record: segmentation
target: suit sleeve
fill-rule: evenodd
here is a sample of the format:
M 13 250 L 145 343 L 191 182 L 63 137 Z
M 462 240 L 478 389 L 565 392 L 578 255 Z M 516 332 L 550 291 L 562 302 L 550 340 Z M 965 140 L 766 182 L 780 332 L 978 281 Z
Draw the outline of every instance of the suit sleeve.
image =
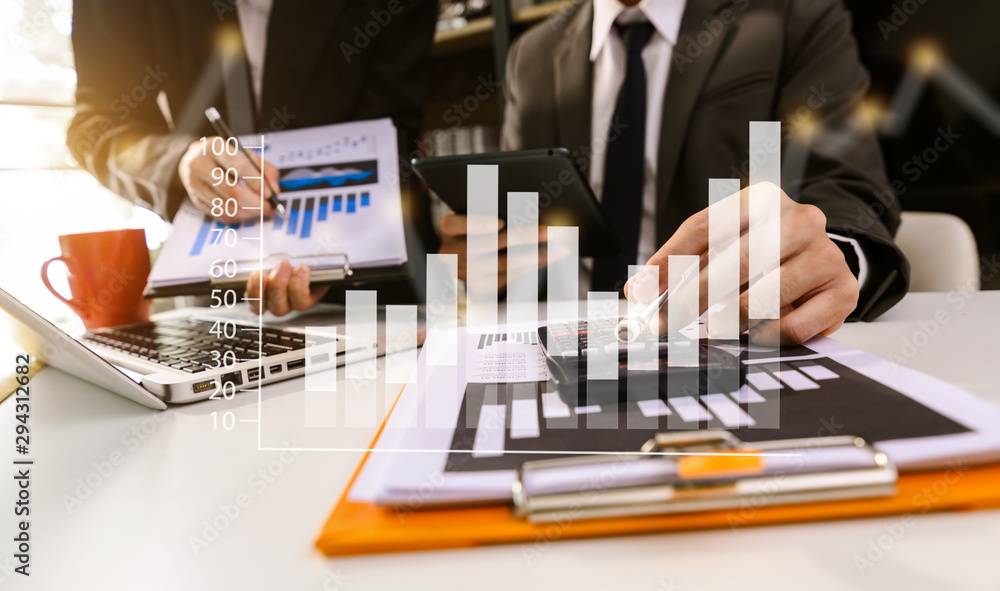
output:
M 786 130 L 786 150 L 795 149 L 795 142 L 802 142 L 804 126 L 818 124 L 820 130 L 809 143 L 808 163 L 801 179 L 783 179 L 783 188 L 796 201 L 816 205 L 826 214 L 828 231 L 858 241 L 869 264 L 869 272 L 851 319 L 873 320 L 897 303 L 907 292 L 909 281 L 909 264 L 893 241 L 900 219 L 900 203 L 890 188 L 880 147 L 874 130 L 859 119 L 858 111 L 869 84 L 868 75 L 861 63 L 851 28 L 850 16 L 839 0 L 811 0 L 807 2 L 790 2 L 786 21 L 786 44 L 775 108 Z
M 67 145 L 77 161 L 106 187 L 136 203 L 145 205 L 166 219 L 171 219 L 185 195 L 177 173 L 178 161 L 195 137 L 171 132 L 158 108 L 156 98 L 164 76 L 152 47 L 152 28 L 145 1 L 123 1 L 78 0 L 74 4 L 74 18 L 72 38 L 77 72 L 76 111 L 67 133 Z
M 359 99 L 360 119 L 367 118 L 370 113 L 393 113 L 392 117 L 400 132 L 400 151 L 406 156 L 415 150 L 415 144 L 422 127 L 427 88 L 427 69 L 429 52 L 432 46 L 436 20 L 436 3 L 431 0 L 410 0 L 402 3 L 403 7 L 373 44 L 371 58 L 368 62 L 368 70 L 365 74 L 364 89 Z M 378 5 L 383 8 L 387 5 L 383 2 Z
M 524 141 L 521 129 L 519 85 L 517 84 L 519 71 L 518 63 L 523 37 L 515 41 L 509 49 L 505 69 L 505 75 L 503 90 L 505 102 L 504 109 L 504 119 L 500 136 L 500 147 L 502 151 L 511 151 L 523 149 Z

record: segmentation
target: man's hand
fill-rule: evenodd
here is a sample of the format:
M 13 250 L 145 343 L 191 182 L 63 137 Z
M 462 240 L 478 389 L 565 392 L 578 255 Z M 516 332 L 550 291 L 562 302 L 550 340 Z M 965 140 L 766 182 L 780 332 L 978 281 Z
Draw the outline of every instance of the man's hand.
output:
M 514 236 L 505 229 L 503 220 L 492 218 L 477 218 L 473 226 L 473 239 L 468 239 L 469 217 L 450 212 L 441 219 L 438 228 L 442 241 L 439 254 L 457 254 L 458 270 L 458 279 L 468 282 L 468 266 L 476 264 L 477 259 L 486 255 L 492 249 L 478 244 L 474 234 L 486 234 L 497 231 L 497 273 L 498 293 L 502 293 L 507 287 L 508 275 L 516 277 L 528 272 L 535 273 L 540 268 L 544 267 L 547 256 L 546 243 L 548 234 L 545 227 L 538 228 L 538 263 L 523 260 L 523 257 L 514 257 L 514 263 L 509 262 L 508 249 L 515 252 L 517 247 L 530 241 L 533 237 L 521 232 Z
M 330 286 L 310 286 L 311 270 L 303 263 L 294 268 L 287 260 L 280 260 L 269 274 L 262 276 L 260 271 L 254 271 L 248 280 L 245 293 L 253 313 L 258 313 L 261 307 L 277 316 L 283 316 L 293 310 L 301 311 L 310 308 L 320 301 L 330 288 Z
M 248 207 L 256 208 L 261 206 L 260 175 L 241 150 L 234 155 L 226 153 L 216 156 L 210 148 L 214 138 L 206 138 L 207 153 L 203 153 L 202 140 L 193 141 L 179 162 L 178 173 L 181 181 L 196 207 L 225 224 L 239 223 L 260 215 L 257 209 L 243 209 Z M 278 169 L 265 161 L 262 168 L 265 181 L 272 191 L 277 192 Z M 263 205 L 263 217 L 270 218 L 273 213 L 267 201 L 267 187 L 265 187 Z M 252 157 L 259 167 L 262 161 L 250 151 Z M 236 208 L 226 202 L 230 199 L 235 199 Z M 229 169 L 235 169 L 235 178 Z
M 749 266 L 749 187 L 726 199 L 740 201 L 740 240 L 721 249 L 720 257 L 738 257 L 742 284 L 738 296 L 741 332 L 749 329 L 752 341 L 763 344 L 793 344 L 803 342 L 819 334 L 827 335 L 838 329 L 856 306 L 859 294 L 859 283 L 847 265 L 841 249 L 826 235 L 826 216 L 815 206 L 797 203 L 781 192 L 780 221 L 780 269 L 778 273 L 770 272 L 758 280 L 765 292 L 776 293 L 781 305 L 780 320 L 747 320 L 750 291 L 746 282 Z M 659 266 L 659 292 L 666 290 L 668 259 L 669 255 L 697 255 L 701 257 L 698 282 L 691 281 L 668 301 L 668 305 L 697 306 L 699 315 L 716 302 L 708 302 L 708 277 L 709 217 L 715 205 L 689 217 L 646 264 Z M 775 220 L 752 220 L 754 232 L 777 231 Z M 693 295 L 693 285 L 699 285 L 699 297 L 696 305 Z M 724 304 L 735 305 L 737 294 L 733 293 Z M 635 286 L 626 286 L 626 293 L 635 292 Z M 708 329 L 712 333 L 712 319 L 710 314 Z

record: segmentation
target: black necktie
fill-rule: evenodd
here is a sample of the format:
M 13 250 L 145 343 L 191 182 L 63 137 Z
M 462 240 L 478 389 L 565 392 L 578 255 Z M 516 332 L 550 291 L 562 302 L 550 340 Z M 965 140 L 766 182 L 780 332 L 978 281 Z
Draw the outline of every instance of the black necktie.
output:
M 609 132 L 605 161 L 602 206 L 622 246 L 618 257 L 597 258 L 594 265 L 592 290 L 619 291 L 627 278 L 628 265 L 636 264 L 643 195 L 646 110 L 646 76 L 641 54 L 655 28 L 649 21 L 627 25 L 614 24 L 623 40 L 627 53 L 626 76 L 618 96 Z

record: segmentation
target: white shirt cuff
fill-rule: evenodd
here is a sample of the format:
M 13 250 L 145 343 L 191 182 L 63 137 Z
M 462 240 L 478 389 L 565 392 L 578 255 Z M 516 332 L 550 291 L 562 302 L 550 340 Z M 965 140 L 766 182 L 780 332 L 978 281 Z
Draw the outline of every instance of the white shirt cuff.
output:
M 829 238 L 835 241 L 851 244 L 857 256 L 859 269 L 858 276 L 859 287 L 863 288 L 867 279 L 868 273 L 868 263 L 862 248 L 856 239 L 846 237 L 836 234 L 827 232 Z

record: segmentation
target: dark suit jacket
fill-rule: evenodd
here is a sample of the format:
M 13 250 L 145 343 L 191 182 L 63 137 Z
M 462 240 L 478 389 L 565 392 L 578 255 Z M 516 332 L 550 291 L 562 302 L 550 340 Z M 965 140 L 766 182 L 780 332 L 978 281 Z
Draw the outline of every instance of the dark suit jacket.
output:
M 137 202 L 144 202 L 169 221 L 185 195 L 177 174 L 178 161 L 192 140 L 215 134 L 202 113 L 215 105 L 232 124 L 234 117 L 228 112 L 217 41 L 227 30 L 241 43 L 235 0 L 77 0 L 74 4 L 73 42 L 78 76 L 77 111 L 68 131 L 68 145 L 78 161 L 110 189 Z M 237 133 L 305 127 L 361 119 L 391 117 L 400 132 L 400 153 L 409 154 L 421 128 L 426 84 L 426 63 L 434 32 L 437 5 L 431 0 L 278 0 L 273 3 L 268 29 L 261 104 L 252 129 L 233 129 Z M 168 101 L 175 129 L 171 129 L 156 103 L 161 90 Z M 244 93 L 249 93 L 249 77 L 244 69 Z
M 847 129 L 869 82 L 850 31 L 850 16 L 837 0 L 688 0 L 674 53 L 664 100 L 657 172 L 657 240 L 663 244 L 687 217 L 708 205 L 708 178 L 741 178 L 746 185 L 750 121 L 782 120 L 784 133 L 797 126 L 806 112 L 829 130 Z M 586 171 L 590 164 L 592 65 L 589 58 L 593 12 L 591 1 L 587 0 L 532 28 L 515 42 L 508 57 L 506 86 L 507 108 L 501 144 L 507 149 L 567 147 Z M 895 304 L 908 289 L 909 265 L 892 240 L 899 223 L 899 203 L 889 188 L 881 152 L 873 134 L 856 127 L 844 144 L 828 137 L 814 142 L 803 179 L 782 178 L 782 187 L 793 200 L 818 206 L 827 215 L 828 231 L 859 239 L 869 262 L 869 275 L 852 318 L 873 319 Z

